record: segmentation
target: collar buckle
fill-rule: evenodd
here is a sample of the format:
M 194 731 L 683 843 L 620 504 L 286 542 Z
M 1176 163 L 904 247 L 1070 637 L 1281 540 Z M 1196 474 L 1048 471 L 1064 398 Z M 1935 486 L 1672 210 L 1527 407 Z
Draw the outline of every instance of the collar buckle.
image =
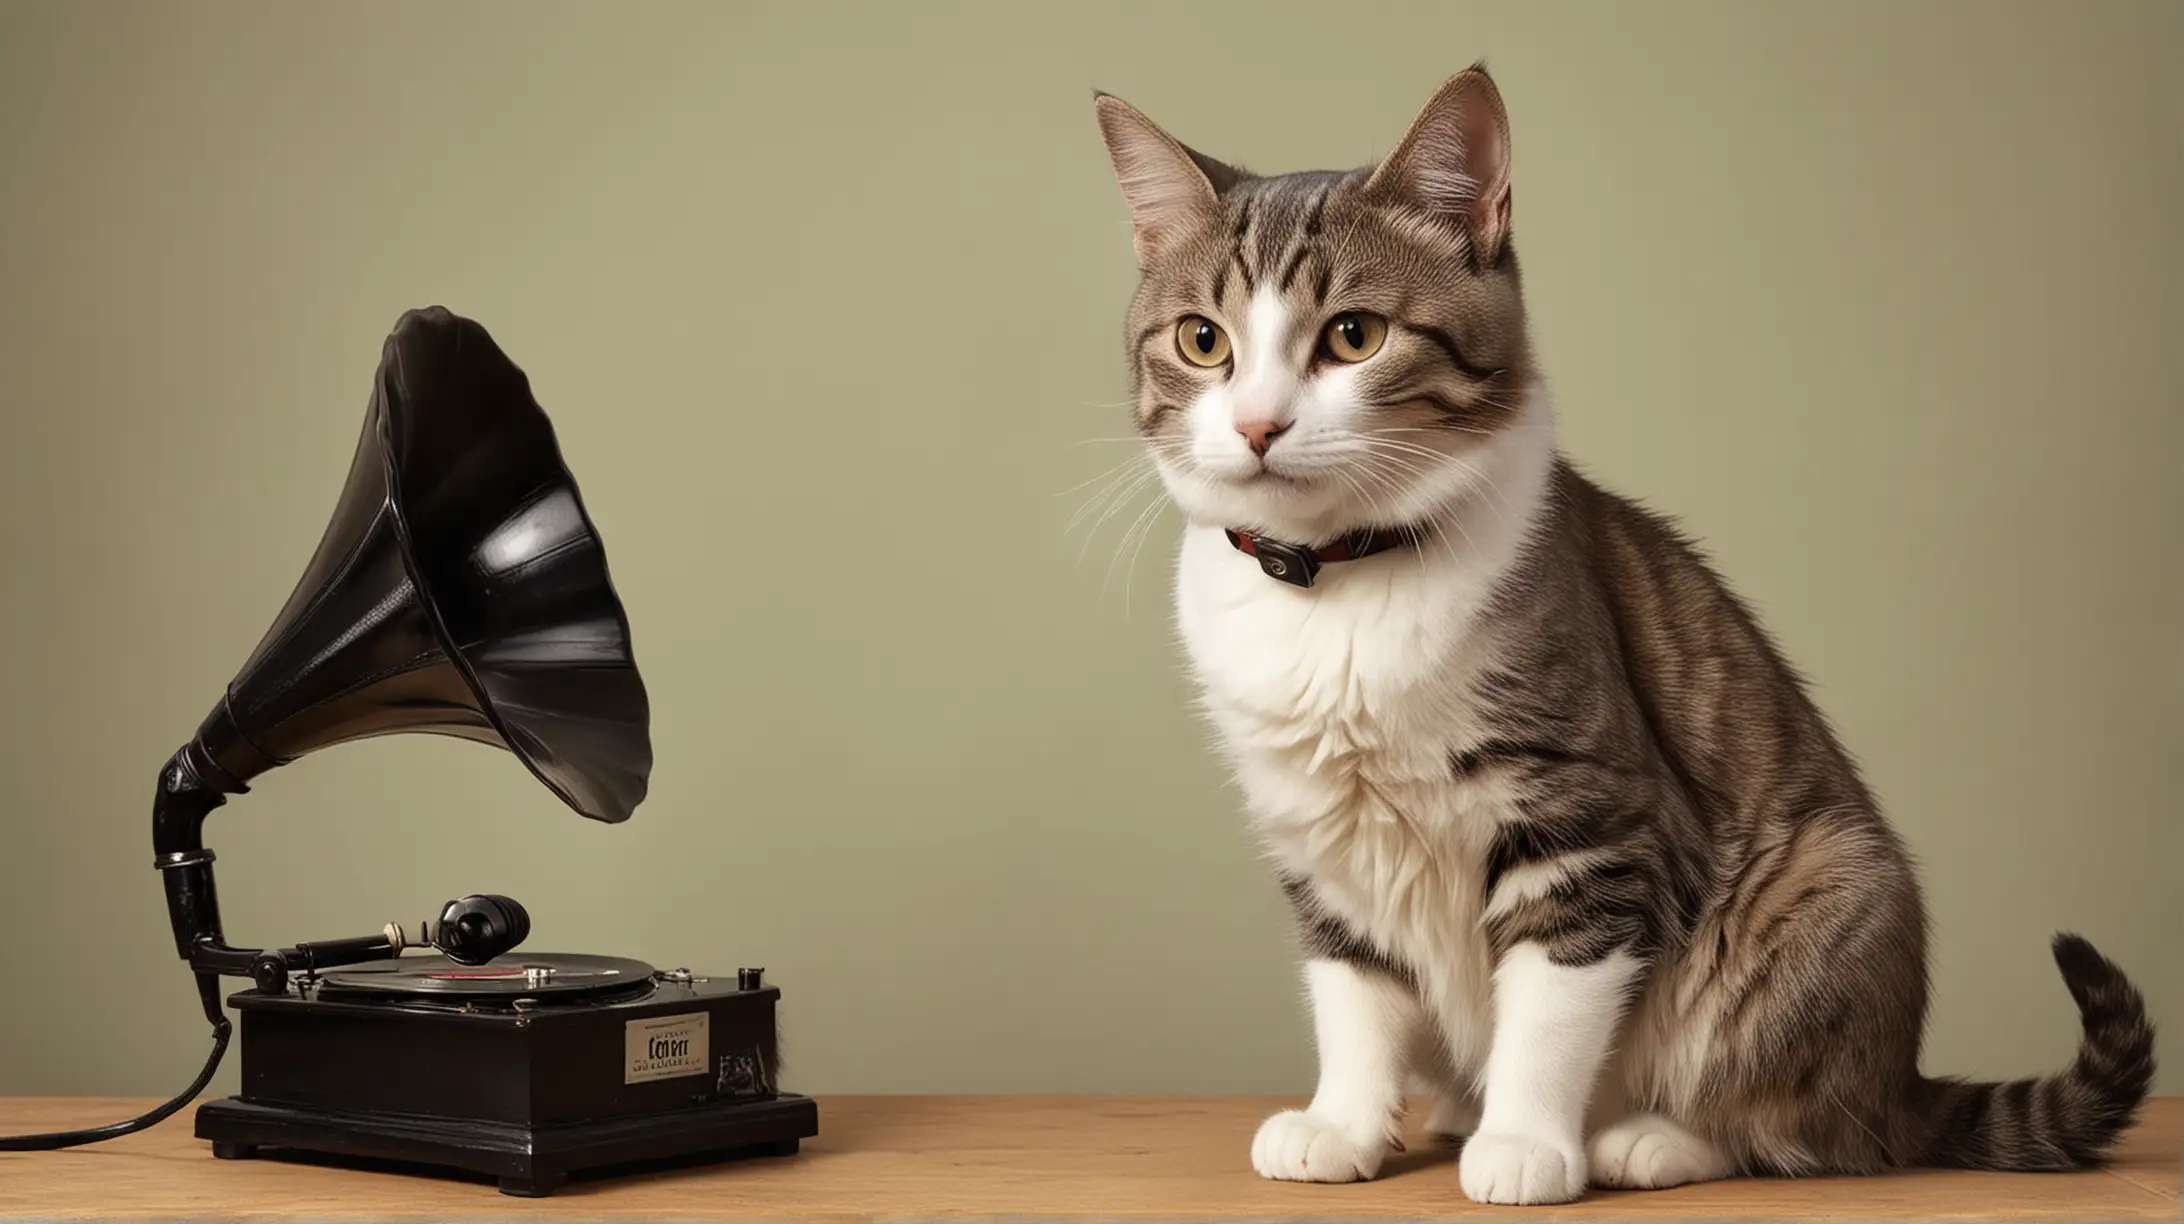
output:
M 1358 560 L 1404 544 L 1415 543 L 1415 534 L 1406 530 L 1371 529 L 1354 533 L 1317 550 L 1253 535 L 1234 529 L 1224 529 L 1228 542 L 1238 551 L 1255 558 L 1265 574 L 1279 581 L 1302 588 L 1313 588 L 1322 566 L 1330 562 Z
M 1310 550 L 1262 538 L 1253 538 L 1254 554 L 1263 572 L 1275 579 L 1302 588 L 1311 588 L 1315 584 L 1320 565 L 1320 559 Z

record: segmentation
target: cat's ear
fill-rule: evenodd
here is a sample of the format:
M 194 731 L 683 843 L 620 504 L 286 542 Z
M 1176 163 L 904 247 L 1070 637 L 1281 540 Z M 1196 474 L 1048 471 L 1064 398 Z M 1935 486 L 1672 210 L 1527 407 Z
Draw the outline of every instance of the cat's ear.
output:
M 1095 109 L 1101 132 L 1131 215 L 1134 246 L 1141 264 L 1149 262 L 1164 240 L 1183 223 L 1215 204 L 1219 196 L 1241 177 L 1239 172 L 1180 143 L 1134 107 L 1111 95 L 1095 93 Z
M 1481 63 L 1443 83 L 1419 113 L 1398 145 L 1369 177 L 1366 191 L 1396 194 L 1429 213 L 1462 226 L 1480 263 L 1490 263 L 1497 257 L 1508 235 L 1510 215 L 1510 145 L 1508 117 L 1498 89 Z

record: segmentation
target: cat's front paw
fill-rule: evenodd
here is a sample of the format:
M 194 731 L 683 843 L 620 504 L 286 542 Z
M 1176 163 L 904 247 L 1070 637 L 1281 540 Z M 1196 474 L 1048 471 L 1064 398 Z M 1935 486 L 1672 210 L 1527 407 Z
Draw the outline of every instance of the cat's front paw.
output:
M 1252 1144 L 1252 1162 L 1255 1170 L 1266 1179 L 1329 1183 L 1369 1180 L 1377 1174 L 1390 1146 L 1386 1140 L 1369 1133 L 1360 1134 L 1327 1117 L 1307 1111 L 1289 1110 L 1270 1116 L 1259 1129 Z
M 1466 1141 L 1458 1164 L 1461 1191 L 1474 1202 L 1510 1205 L 1535 1205 L 1573 1202 L 1581 1196 L 1586 1186 L 1586 1159 L 1577 1142 L 1504 1131 L 1479 1131 Z
M 1593 1183 L 1605 1187 L 1631 1189 L 1660 1189 L 1729 1177 L 1735 1171 L 1731 1161 L 1718 1147 L 1660 1115 L 1640 1114 L 1626 1118 L 1595 1135 L 1589 1147 Z

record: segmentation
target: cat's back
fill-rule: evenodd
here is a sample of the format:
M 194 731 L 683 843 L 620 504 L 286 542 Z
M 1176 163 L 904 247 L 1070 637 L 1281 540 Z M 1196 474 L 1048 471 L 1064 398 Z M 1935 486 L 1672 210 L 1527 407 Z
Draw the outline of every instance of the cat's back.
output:
M 1585 567 L 1613 637 L 1624 682 L 1679 774 L 1697 783 L 1694 801 L 1717 800 L 1723 809 L 1706 813 L 1717 820 L 1753 817 L 1793 795 L 1806 807 L 1872 807 L 1855 769 L 1798 673 L 1757 615 L 1688 534 L 1670 518 L 1595 481 L 1565 460 L 1557 464 L 1556 488 L 1575 562 Z

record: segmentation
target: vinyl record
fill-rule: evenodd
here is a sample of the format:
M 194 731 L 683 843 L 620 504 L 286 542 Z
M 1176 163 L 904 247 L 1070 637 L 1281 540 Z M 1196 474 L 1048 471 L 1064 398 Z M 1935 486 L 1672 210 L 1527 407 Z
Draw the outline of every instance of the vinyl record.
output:
M 570 1001 L 593 994 L 639 993 L 652 987 L 652 966 L 626 958 L 572 954 L 537 954 L 500 957 L 481 965 L 464 965 L 440 955 L 405 956 L 398 959 L 330 970 L 322 975 L 322 996 L 349 995 L 409 996 L 448 1001 L 471 999 L 506 1001 L 521 998 Z

